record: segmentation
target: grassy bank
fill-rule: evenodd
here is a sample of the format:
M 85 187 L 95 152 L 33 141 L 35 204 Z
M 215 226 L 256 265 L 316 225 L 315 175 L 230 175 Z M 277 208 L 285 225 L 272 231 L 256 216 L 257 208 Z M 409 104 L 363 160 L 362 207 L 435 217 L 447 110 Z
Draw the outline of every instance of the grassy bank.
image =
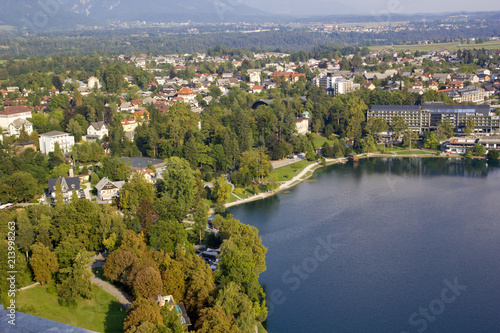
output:
M 98 332 L 110 333 L 123 331 L 123 322 L 126 312 L 122 305 L 112 296 L 97 286 L 93 299 L 89 300 L 81 300 L 75 309 L 61 306 L 58 302 L 58 297 L 51 293 L 47 293 L 47 288 L 51 285 L 40 286 L 25 290 L 19 293 L 16 300 L 19 311 L 56 321 Z
M 280 181 L 287 181 L 291 179 L 297 175 L 306 167 L 315 162 L 311 162 L 304 160 L 296 163 L 281 167 L 275 170 L 270 174 L 275 177 Z

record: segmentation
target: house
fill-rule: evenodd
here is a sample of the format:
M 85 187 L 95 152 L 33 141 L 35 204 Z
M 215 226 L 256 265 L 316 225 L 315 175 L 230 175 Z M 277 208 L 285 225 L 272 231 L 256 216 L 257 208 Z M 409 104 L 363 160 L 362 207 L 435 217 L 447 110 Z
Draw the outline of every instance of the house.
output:
M 16 119 L 15 121 L 10 124 L 8 128 L 10 136 L 19 137 L 19 136 L 23 130 L 27 135 L 31 135 L 33 131 L 33 126 L 28 120 L 24 119 Z
M 130 117 L 130 118 L 125 119 L 121 120 L 121 122 L 124 132 L 133 132 L 138 125 L 138 124 L 135 118 Z
M 100 180 L 98 184 L 96 184 L 95 189 L 96 189 L 98 198 L 102 201 L 108 201 L 116 198 L 119 197 L 119 192 L 125 183 L 124 181 L 118 181 L 114 182 L 110 181 L 107 177 L 105 177 Z
M 139 110 L 141 111 L 136 111 L 134 114 L 134 118 L 135 116 L 136 120 L 140 121 L 149 119 L 149 117 L 150 113 L 146 110 Z
M 448 83 L 444 86 L 448 89 L 459 89 L 464 87 L 464 83 L 460 81 L 452 81 Z
M 158 295 L 156 300 L 159 306 L 161 307 L 168 306 L 171 311 L 173 308 L 180 317 L 180 323 L 188 327 L 192 325 L 191 321 L 188 315 L 183 302 L 179 302 L 176 306 L 172 295 L 165 296 L 161 295 Z
M 195 98 L 196 94 L 193 90 L 187 87 L 183 87 L 182 89 L 177 92 L 176 96 L 181 98 L 190 100 Z
M 47 133 L 41 134 L 39 140 L 40 152 L 44 154 L 49 154 L 49 152 L 53 152 L 55 148 L 55 144 L 58 143 L 60 148 L 64 153 L 68 153 L 71 149 L 75 143 L 74 135 L 73 137 L 68 133 L 56 131 L 52 131 Z
M 445 142 L 443 145 L 444 151 L 450 153 L 464 154 L 467 150 L 471 150 L 477 142 L 478 141 L 477 139 L 455 138 L 451 138 L 450 141 Z
M 360 86 L 363 88 L 365 88 L 371 91 L 377 88 L 376 87 L 371 81 L 370 81 L 368 81 L 364 83 Z
M 310 129 L 310 119 L 307 117 L 300 117 L 296 119 L 296 129 L 298 134 L 302 134 L 304 135 L 310 132 L 309 127 Z
M 130 163 L 131 171 L 137 171 L 151 169 L 151 165 L 154 168 L 157 174 L 162 174 L 165 169 L 165 161 L 162 159 L 158 159 L 143 157 L 132 157 L 128 158 L 120 158 L 119 161 L 126 161 L 126 163 Z
M 99 89 L 103 87 L 102 86 L 99 81 L 99 79 L 94 76 L 90 77 L 88 80 L 87 88 L 92 89 L 96 87 Z
M 258 70 L 249 69 L 248 71 L 247 69 L 247 74 L 251 83 L 260 83 L 261 81 L 261 72 L 262 71 Z
M 31 109 L 26 106 L 10 106 L 3 109 L 5 110 L 0 111 L 0 127 L 5 130 L 8 130 L 10 124 L 14 122 L 15 120 L 20 119 L 26 120 L 32 117 L 31 113 Z
M 81 198 L 80 181 L 79 177 L 70 177 L 64 178 L 60 177 L 58 178 L 52 178 L 48 180 L 48 196 L 51 201 L 55 201 L 56 193 L 56 189 L 57 181 L 60 181 L 62 191 L 64 202 L 70 202 L 72 195 L 74 189 Z
M 264 86 L 262 85 L 254 85 L 252 88 L 252 93 L 258 93 L 262 92 L 262 91 L 264 88 Z
M 88 128 L 87 129 L 87 135 L 90 136 L 96 136 L 100 139 L 101 139 L 109 135 L 108 132 L 108 128 L 104 122 L 105 121 L 102 121 L 98 122 L 91 122 Z
M 429 86 L 428 89 L 431 90 L 437 91 L 439 90 L 439 86 L 438 82 L 434 81 L 433 80 L 430 84 L 429 82 Z
M 129 102 L 125 102 L 120 105 L 120 111 L 123 112 L 132 112 L 134 110 L 134 106 Z
M 36 153 L 37 149 L 37 147 L 35 143 L 36 142 L 29 141 L 28 142 L 24 142 L 16 144 L 16 153 L 22 152 L 23 151 L 29 148 L 33 149 Z M 1 142 L 1 138 L 0 136 L 0 140 Z

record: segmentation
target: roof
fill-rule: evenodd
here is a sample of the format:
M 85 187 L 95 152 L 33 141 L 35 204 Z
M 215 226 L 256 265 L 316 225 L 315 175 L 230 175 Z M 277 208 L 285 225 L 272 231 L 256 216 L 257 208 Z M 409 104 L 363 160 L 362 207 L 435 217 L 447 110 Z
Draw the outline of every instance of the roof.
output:
M 371 109 L 371 111 L 379 112 L 384 111 L 418 111 L 420 110 L 420 106 L 416 105 L 373 105 Z
M 15 326 L 8 323 L 7 316 L 10 312 L 4 309 L 4 305 L 0 305 L 0 315 L 3 318 L 0 322 L 0 332 L 10 333 L 11 332 L 35 333 L 40 332 L 50 332 L 59 333 L 63 332 L 80 333 L 97 333 L 93 331 L 66 324 L 25 313 L 16 310 Z
M 80 181 L 79 177 L 70 177 L 64 178 L 58 177 L 60 178 L 52 178 L 48 180 L 48 190 L 49 194 L 55 192 L 55 188 L 58 179 L 60 181 L 63 192 L 64 193 L 70 191 L 74 189 L 78 191 L 80 188 Z
M 43 136 L 48 137 L 64 135 L 69 135 L 69 133 L 67 133 L 59 131 L 52 131 L 50 132 L 45 133 L 40 135 Z
M 24 124 L 25 127 L 26 126 L 32 125 L 28 120 L 20 118 L 18 118 L 9 125 L 11 125 L 18 129 L 22 128 Z
M 489 115 L 490 111 L 490 105 L 447 105 L 440 103 L 425 102 L 422 108 L 430 110 L 432 112 L 440 112 L 453 113 L 453 112 L 460 113 L 472 113 L 481 114 L 485 116 Z
M 144 157 L 129 157 L 131 158 L 126 158 L 126 160 L 123 158 L 118 159 L 121 161 L 125 160 L 126 161 L 130 160 L 130 164 L 133 169 L 143 169 L 147 168 L 148 164 L 153 164 L 151 165 L 156 166 L 160 164 L 164 164 L 164 160 Z
M 2 111 L 0 111 L 0 115 L 9 115 L 16 114 L 20 113 L 31 112 L 31 110 L 29 107 L 22 105 L 18 105 L 20 106 L 11 106 L 7 107 Z
M 109 184 L 120 191 L 121 187 L 126 183 L 123 181 L 118 181 L 114 182 L 110 181 L 107 177 L 104 177 L 96 184 L 95 189 L 99 191 L 103 189 L 103 187 Z
M 195 94 L 195 92 L 189 88 L 187 87 L 183 87 L 182 89 L 177 92 L 177 95 L 190 95 Z
M 101 121 L 97 122 L 91 122 L 90 125 L 94 127 L 96 130 L 100 130 L 104 125 L 104 121 Z

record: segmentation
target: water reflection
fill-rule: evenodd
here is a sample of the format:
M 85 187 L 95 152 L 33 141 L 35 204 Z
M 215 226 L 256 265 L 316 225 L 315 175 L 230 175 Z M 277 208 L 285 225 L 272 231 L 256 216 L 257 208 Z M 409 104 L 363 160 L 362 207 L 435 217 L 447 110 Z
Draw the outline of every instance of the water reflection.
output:
M 369 158 L 360 160 L 360 168 L 351 164 L 341 165 L 336 165 L 319 172 L 334 172 L 342 174 L 350 174 L 355 176 L 359 180 L 363 175 L 384 174 L 389 174 L 397 176 L 413 177 L 424 176 L 443 176 L 478 177 L 486 177 L 490 172 L 494 172 L 500 170 L 500 165 L 498 160 L 486 160 L 453 158 Z

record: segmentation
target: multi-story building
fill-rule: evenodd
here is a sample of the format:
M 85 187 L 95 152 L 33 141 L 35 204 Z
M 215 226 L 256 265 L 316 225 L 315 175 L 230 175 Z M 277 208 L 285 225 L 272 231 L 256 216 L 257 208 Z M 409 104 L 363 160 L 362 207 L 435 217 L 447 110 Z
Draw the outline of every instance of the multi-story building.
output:
M 442 103 L 424 103 L 424 106 L 411 106 L 389 105 L 388 106 L 374 105 L 371 109 L 367 111 L 367 119 L 374 118 L 381 118 L 386 120 L 390 126 L 395 115 L 403 118 L 410 129 L 421 134 L 425 131 L 429 130 L 436 129 L 440 121 L 447 121 L 451 123 L 457 133 L 462 133 L 468 121 L 470 120 L 474 121 L 475 127 L 474 132 L 478 134 L 487 134 L 500 133 L 500 117 L 491 112 L 489 105 L 445 105 Z
M 19 119 L 23 119 L 25 120 L 32 117 L 31 109 L 26 106 L 21 105 L 19 106 L 14 106 L 6 107 L 4 110 L 0 111 L 0 127 L 5 130 L 8 130 L 10 124 Z
M 91 122 L 88 128 L 87 129 L 87 135 L 90 136 L 97 136 L 100 140 L 104 137 L 109 135 L 107 126 L 105 125 L 103 121 L 99 121 L 101 122 Z
M 74 145 L 75 141 L 74 136 L 72 136 L 68 133 L 57 131 L 52 131 L 47 133 L 41 134 L 39 140 L 40 148 L 40 152 L 45 154 L 49 154 L 49 152 L 53 152 L 55 148 L 55 144 L 58 143 L 60 148 L 64 153 L 68 153 Z

